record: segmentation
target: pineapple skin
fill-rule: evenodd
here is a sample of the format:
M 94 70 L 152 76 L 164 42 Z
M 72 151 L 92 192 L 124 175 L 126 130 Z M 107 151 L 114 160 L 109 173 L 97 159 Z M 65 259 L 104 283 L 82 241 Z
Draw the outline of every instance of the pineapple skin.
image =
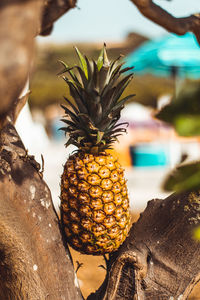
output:
M 99 155 L 89 154 L 79 151 L 69 157 L 65 165 L 61 180 L 61 218 L 68 244 L 83 254 L 102 255 L 117 250 L 126 238 L 128 234 L 131 220 L 130 219 L 129 202 L 126 183 L 124 176 L 124 171 L 116 158 L 109 153 L 105 152 Z

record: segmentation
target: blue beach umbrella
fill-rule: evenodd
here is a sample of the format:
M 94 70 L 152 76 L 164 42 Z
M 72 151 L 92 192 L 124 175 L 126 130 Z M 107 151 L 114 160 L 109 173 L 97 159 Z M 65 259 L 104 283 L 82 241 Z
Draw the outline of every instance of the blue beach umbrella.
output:
M 188 33 L 183 36 L 179 36 L 172 34 L 166 36 L 162 38 L 151 41 L 146 42 L 140 47 L 128 56 L 126 58 L 126 66 L 130 67 L 134 65 L 134 72 L 137 74 L 145 74 L 149 73 L 158 76 L 172 76 L 172 75 L 184 78 L 191 78 L 196 79 L 200 78 L 200 48 L 193 34 Z

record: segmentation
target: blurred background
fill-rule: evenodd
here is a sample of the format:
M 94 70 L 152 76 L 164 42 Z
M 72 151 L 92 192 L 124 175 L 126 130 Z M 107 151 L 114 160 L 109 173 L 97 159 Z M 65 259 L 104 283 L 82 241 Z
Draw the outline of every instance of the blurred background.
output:
M 64 103 L 63 95 L 70 98 L 69 91 L 63 80 L 56 75 L 62 68 L 57 60 L 62 60 L 71 66 L 78 62 L 73 46 L 78 46 L 82 53 L 96 59 L 105 41 L 107 45 L 109 59 L 117 58 L 120 54 L 124 54 L 124 61 L 127 66 L 135 66 L 134 73 L 134 78 L 126 90 L 125 94 L 135 93 L 133 100 L 127 104 L 122 113 L 122 120 L 129 122 L 128 134 L 121 137 L 115 146 L 114 150 L 125 169 L 133 219 L 137 219 L 140 212 L 146 207 L 147 201 L 156 198 L 165 198 L 169 193 L 162 189 L 162 183 L 169 172 L 185 157 L 190 161 L 199 159 L 200 142 L 199 138 L 184 138 L 179 136 L 172 127 L 158 120 L 154 116 L 157 111 L 170 102 L 173 98 L 181 93 L 183 94 L 200 96 L 200 51 L 194 36 L 190 34 L 180 37 L 168 33 L 160 27 L 144 18 L 129 1 L 111 0 L 91 1 L 85 0 L 59 20 L 56 24 L 53 33 L 48 37 L 41 37 L 37 39 L 35 59 L 30 77 L 30 87 L 31 93 L 28 104 L 24 108 L 17 121 L 16 127 L 30 155 L 35 155 L 37 161 L 41 163 L 41 154 L 44 158 L 44 177 L 51 190 L 55 208 L 59 209 L 59 190 L 60 176 L 63 170 L 63 166 L 69 155 L 75 148 L 71 146 L 66 149 L 64 145 L 67 139 L 62 132 L 57 130 L 62 126 L 60 118 L 65 114 L 59 104 Z M 105 270 L 97 267 L 104 262 L 101 258 L 82 256 L 72 251 L 75 266 L 77 260 L 84 263 L 83 267 L 78 271 L 79 282 L 85 296 L 97 288 L 105 275 Z M 181 1 L 183 0 L 165 1 L 154 1 L 176 16 L 185 16 L 196 12 L 199 8 L 199 0 Z M 84 266 L 95 265 L 95 275 Z

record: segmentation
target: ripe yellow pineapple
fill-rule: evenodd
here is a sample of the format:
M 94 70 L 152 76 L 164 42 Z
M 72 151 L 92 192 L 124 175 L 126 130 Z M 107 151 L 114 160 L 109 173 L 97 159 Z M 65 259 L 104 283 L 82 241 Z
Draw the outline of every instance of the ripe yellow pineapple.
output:
M 64 166 L 61 182 L 61 218 L 68 243 L 75 249 L 85 254 L 102 255 L 117 250 L 125 239 L 129 231 L 130 223 L 129 201 L 127 191 L 126 182 L 124 178 L 124 171 L 115 157 L 109 151 L 119 135 L 127 130 L 123 127 L 124 123 L 117 123 L 120 117 L 120 112 L 127 100 L 134 95 L 129 96 L 119 100 L 124 90 L 132 78 L 132 73 L 121 78 L 121 74 L 132 69 L 130 68 L 122 69 L 122 64 L 118 64 L 119 58 L 111 63 L 108 60 L 104 44 L 97 62 L 90 61 L 85 57 L 75 48 L 80 61 L 80 65 L 70 69 L 66 64 L 62 62 L 64 69 L 59 74 L 67 73 L 69 77 L 63 76 L 70 89 L 70 93 L 74 100 L 73 102 L 65 98 L 69 107 L 63 106 L 67 117 L 61 120 L 67 125 L 62 128 L 69 136 L 66 146 L 72 144 L 78 147 L 77 152 L 71 155 Z M 73 72 L 73 68 L 77 70 L 78 76 Z

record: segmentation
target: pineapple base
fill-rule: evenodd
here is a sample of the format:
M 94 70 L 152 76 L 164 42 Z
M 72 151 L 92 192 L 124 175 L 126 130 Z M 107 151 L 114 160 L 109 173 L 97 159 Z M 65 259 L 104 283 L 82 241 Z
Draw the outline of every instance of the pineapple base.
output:
M 68 243 L 76 250 L 84 254 L 97 255 L 102 255 L 116 251 L 126 238 L 128 234 L 130 226 L 130 219 L 129 202 L 126 183 L 124 176 L 124 171 L 116 158 L 107 152 L 102 153 L 98 155 L 85 153 L 80 151 L 69 157 L 65 165 L 61 180 L 61 216 L 62 222 Z

